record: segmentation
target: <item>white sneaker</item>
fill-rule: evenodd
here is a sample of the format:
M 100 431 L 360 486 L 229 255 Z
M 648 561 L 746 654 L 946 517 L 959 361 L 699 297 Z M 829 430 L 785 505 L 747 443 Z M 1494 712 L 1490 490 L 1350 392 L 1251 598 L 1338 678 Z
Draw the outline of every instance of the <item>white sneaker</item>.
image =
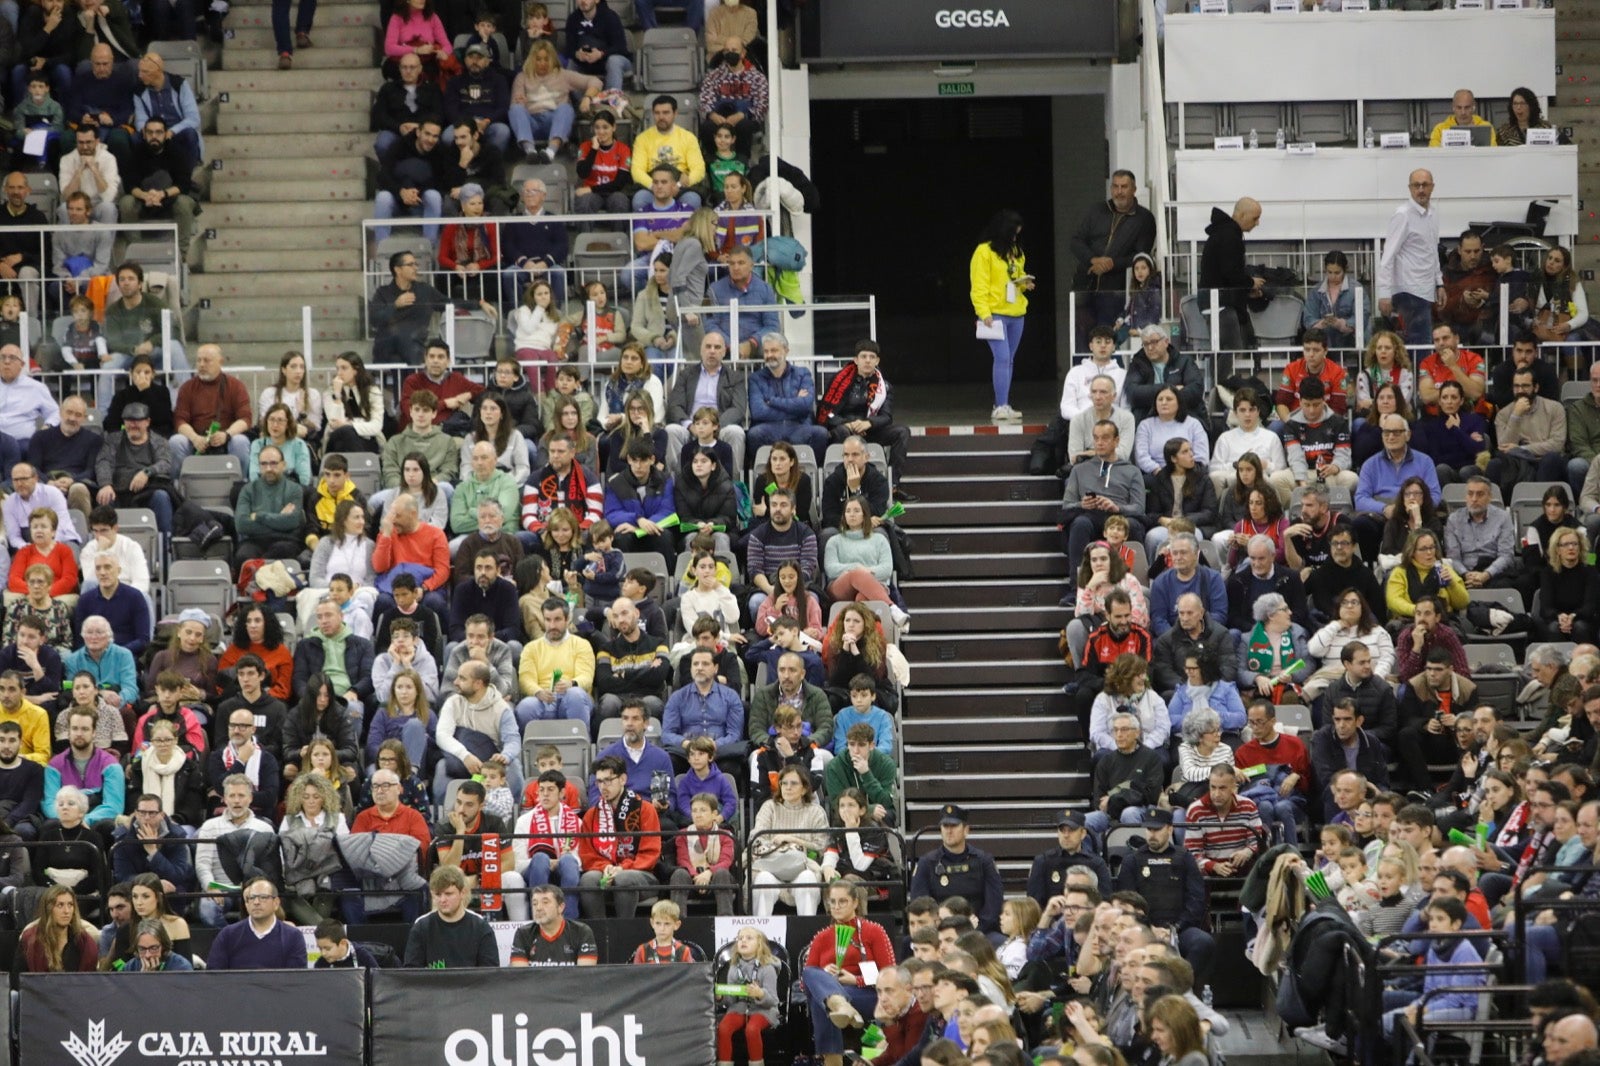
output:
M 1021 413 L 1008 404 L 998 406 L 993 409 L 991 415 L 991 420 L 997 422 L 1021 422 L 1023 417 Z
M 890 610 L 891 616 L 902 634 L 909 632 L 911 620 L 910 614 L 897 605 L 891 605 Z

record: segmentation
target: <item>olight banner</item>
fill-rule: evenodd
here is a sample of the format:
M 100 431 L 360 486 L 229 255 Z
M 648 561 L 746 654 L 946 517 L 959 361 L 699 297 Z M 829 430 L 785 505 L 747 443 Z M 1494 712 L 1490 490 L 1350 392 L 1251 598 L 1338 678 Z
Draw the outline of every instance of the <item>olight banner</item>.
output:
M 453 970 L 382 970 L 372 973 L 372 1066 L 678 1066 L 715 1066 L 712 966 L 697 964 L 669 965 Z
M 343 1066 L 362 1062 L 364 1031 L 363 972 L 355 970 L 306 970 L 302 971 L 231 971 L 148 974 L 28 974 L 21 977 L 19 1036 L 22 1060 L 30 1066 L 219 1066 L 230 1063 L 266 1063 L 275 1066 Z

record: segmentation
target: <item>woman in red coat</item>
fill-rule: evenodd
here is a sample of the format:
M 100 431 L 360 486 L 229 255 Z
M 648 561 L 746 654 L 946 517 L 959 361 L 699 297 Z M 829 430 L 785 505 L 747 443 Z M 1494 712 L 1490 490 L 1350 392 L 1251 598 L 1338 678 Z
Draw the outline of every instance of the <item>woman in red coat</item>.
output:
M 803 977 L 810 1007 L 816 1051 L 822 1055 L 825 1066 L 843 1066 L 843 1029 L 862 1026 L 873 1017 L 877 1001 L 876 991 L 862 978 L 863 959 L 875 966 L 874 974 L 896 963 L 889 936 L 880 924 L 859 917 L 866 909 L 867 893 L 859 883 L 841 880 L 829 885 L 825 902 L 834 923 L 820 930 L 808 948 Z M 842 958 L 837 955 L 840 926 L 854 929 Z
M 98 941 L 81 923 L 75 891 L 64 885 L 55 885 L 46 890 L 39 903 L 36 920 L 22 931 L 12 972 L 93 972 L 98 963 Z

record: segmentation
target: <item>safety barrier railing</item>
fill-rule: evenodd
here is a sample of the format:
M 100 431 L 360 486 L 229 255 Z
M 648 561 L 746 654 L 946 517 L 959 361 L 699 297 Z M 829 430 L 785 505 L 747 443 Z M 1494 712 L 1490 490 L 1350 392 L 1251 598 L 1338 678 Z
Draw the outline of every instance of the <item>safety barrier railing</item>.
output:
M 151 273 L 160 272 L 169 305 L 177 308 L 185 273 L 179 253 L 176 222 L 102 223 L 92 221 L 81 225 L 52 223 L 47 225 L 6 227 L 6 243 L 13 245 L 32 238 L 34 253 L 21 264 L 31 275 L 0 279 L 0 291 L 13 290 L 23 296 L 27 316 L 33 316 L 43 335 L 48 337 L 53 320 L 68 316 L 71 297 L 84 293 L 92 277 L 113 276 L 113 284 L 107 299 L 115 299 L 114 270 L 124 262 L 137 262 L 146 273 L 146 286 L 151 283 Z M 92 236 L 98 242 L 103 241 L 104 262 L 95 254 L 88 263 L 76 263 L 59 254 L 52 240 L 56 234 L 69 234 L 79 237 Z
M 742 886 L 747 904 L 753 907 L 755 891 L 781 892 L 798 887 L 804 889 L 814 887 L 824 894 L 831 883 L 825 873 L 811 880 L 801 879 L 791 882 L 774 881 L 757 887 L 754 881 L 758 856 L 755 851 L 756 841 L 766 837 L 808 834 L 827 837 L 830 844 L 835 836 L 846 831 L 842 827 L 831 824 L 820 830 L 771 829 L 750 832 L 741 855 L 743 870 Z M 842 866 L 837 868 L 841 877 L 849 876 L 853 883 L 872 891 L 883 890 L 889 893 L 893 906 L 904 902 L 895 900 L 896 893 L 904 893 L 908 887 L 911 862 L 905 839 L 900 830 L 891 826 L 877 825 L 860 829 L 864 833 L 881 833 L 889 848 L 889 858 L 899 866 L 900 876 L 880 879 L 861 878 Z M 822 849 L 817 849 L 814 858 L 808 848 L 808 857 L 821 868 Z

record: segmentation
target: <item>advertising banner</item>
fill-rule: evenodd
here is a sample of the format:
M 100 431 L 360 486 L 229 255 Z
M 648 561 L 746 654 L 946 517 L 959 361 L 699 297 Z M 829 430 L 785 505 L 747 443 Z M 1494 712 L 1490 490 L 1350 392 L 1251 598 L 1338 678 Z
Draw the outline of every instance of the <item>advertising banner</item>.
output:
M 269 1063 L 273 1066 L 328 1066 L 362 1062 L 364 1033 L 363 972 L 356 970 L 232 971 L 149 974 L 26 974 L 21 977 L 19 1034 L 23 1060 L 31 1066 L 219 1066 L 224 1063 Z
M 578 967 L 420 971 L 382 970 L 372 973 L 372 1066 L 415 1066 L 419 1063 L 466 1066 L 715 1066 L 712 969 L 708 965 L 683 965 Z
M 809 61 L 933 60 L 1059 58 L 1107 58 L 1116 54 L 1117 0 L 873 0 L 812 0 L 802 10 L 802 57 Z

